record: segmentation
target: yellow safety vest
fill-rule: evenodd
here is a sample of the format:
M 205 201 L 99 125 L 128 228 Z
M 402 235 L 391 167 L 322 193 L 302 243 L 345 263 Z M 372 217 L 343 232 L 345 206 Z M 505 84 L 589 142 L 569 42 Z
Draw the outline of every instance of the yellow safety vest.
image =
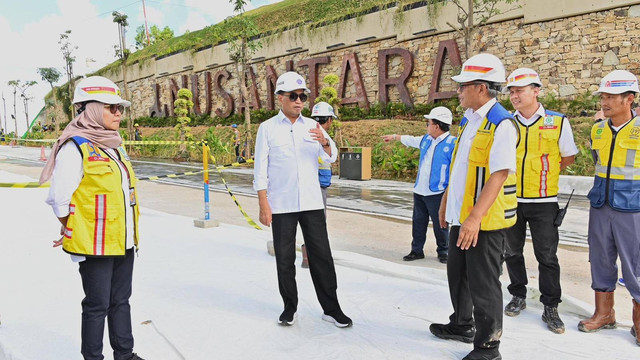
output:
M 131 216 L 131 211 L 126 208 L 125 196 L 129 196 L 133 204 L 134 222 L 134 244 L 138 247 L 138 226 L 139 210 L 135 188 L 136 180 L 132 167 L 124 148 L 118 147 L 119 159 L 115 159 L 105 152 L 85 139 L 78 137 L 71 138 L 78 146 L 82 154 L 84 175 L 78 187 L 72 196 L 69 207 L 70 211 L 64 236 L 63 249 L 68 253 L 76 255 L 93 256 L 125 256 L 127 231 L 126 226 L 126 216 Z M 126 168 L 130 182 L 130 194 L 124 194 L 122 188 L 121 169 L 117 162 L 121 162 Z
M 636 116 L 615 133 L 611 126 L 610 121 L 601 121 L 593 126 L 591 132 L 592 149 L 596 166 L 594 185 L 588 195 L 592 206 L 598 208 L 607 203 L 616 210 L 627 212 L 640 212 L 640 117 Z
M 503 121 L 513 121 L 512 115 L 497 102 L 489 111 L 478 130 L 471 145 L 464 196 L 460 216 L 460 223 L 464 222 L 475 205 L 485 184 L 491 173 L 489 160 L 496 127 Z M 517 202 L 516 193 L 516 174 L 509 174 L 497 198 L 482 218 L 480 229 L 484 231 L 498 230 L 508 228 L 514 225 L 516 221 Z M 463 118 L 458 139 L 462 138 L 462 135 L 467 124 L 467 119 Z M 451 168 L 453 168 L 457 153 L 459 143 L 457 140 L 454 152 Z
M 560 156 L 559 142 L 564 116 L 558 113 L 546 111 L 546 117 L 541 117 L 528 127 L 516 119 L 520 135 L 520 140 L 518 144 L 516 153 L 517 163 L 517 197 L 522 198 L 541 198 L 556 197 L 558 193 L 561 155 Z

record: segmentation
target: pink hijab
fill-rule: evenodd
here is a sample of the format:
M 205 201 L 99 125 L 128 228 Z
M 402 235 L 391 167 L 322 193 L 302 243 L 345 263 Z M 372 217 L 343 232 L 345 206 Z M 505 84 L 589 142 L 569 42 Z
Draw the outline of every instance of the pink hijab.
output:
M 39 183 L 43 184 L 51 178 L 55 167 L 55 159 L 60 148 L 66 141 L 75 136 L 79 136 L 87 139 L 101 148 L 116 148 L 121 145 L 122 139 L 118 131 L 107 129 L 106 130 L 103 117 L 105 104 L 98 102 L 91 102 L 86 105 L 85 110 L 71 121 L 66 127 L 63 132 L 54 145 L 49 158 L 40 176 Z

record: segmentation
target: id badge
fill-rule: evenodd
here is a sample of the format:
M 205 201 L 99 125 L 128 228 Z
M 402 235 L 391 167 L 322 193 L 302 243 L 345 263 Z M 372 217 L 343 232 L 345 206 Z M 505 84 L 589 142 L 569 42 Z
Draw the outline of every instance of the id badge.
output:
M 133 206 L 137 205 L 136 204 L 135 188 L 132 187 L 130 188 L 129 189 L 130 205 Z

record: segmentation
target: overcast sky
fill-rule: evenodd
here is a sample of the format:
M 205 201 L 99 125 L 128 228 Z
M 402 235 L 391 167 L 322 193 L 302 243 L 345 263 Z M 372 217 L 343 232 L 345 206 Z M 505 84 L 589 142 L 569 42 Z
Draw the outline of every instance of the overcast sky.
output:
M 3 53 L 0 57 L 0 90 L 6 102 L 7 132 L 14 131 L 13 112 L 13 88 L 6 84 L 11 80 L 34 80 L 39 82 L 26 92 L 34 98 L 29 103 L 29 121 L 33 120 L 44 104 L 43 97 L 50 89 L 49 84 L 43 81 L 37 73 L 38 67 L 56 67 L 63 75 L 58 85 L 66 82 L 65 66 L 58 42 L 61 33 L 68 29 L 73 30 L 69 41 L 78 48 L 75 52 L 74 75 L 83 75 L 97 70 L 115 60 L 114 45 L 118 44 L 117 26 L 112 20 L 112 12 L 116 11 L 128 15 L 129 26 L 127 34 L 127 45 L 133 51 L 135 43 L 134 39 L 136 27 L 144 24 L 142 0 L 24 0 L 18 1 L 0 0 L 0 48 Z M 233 14 L 232 5 L 226 0 L 145 0 L 148 25 L 169 26 L 177 36 L 188 30 L 193 31 L 218 22 Z M 23 104 L 18 93 L 16 97 L 16 116 L 20 135 L 27 128 Z M 282 0 L 252 0 L 248 6 L 248 10 Z M 0 98 L 0 116 L 2 128 L 5 129 L 5 111 Z

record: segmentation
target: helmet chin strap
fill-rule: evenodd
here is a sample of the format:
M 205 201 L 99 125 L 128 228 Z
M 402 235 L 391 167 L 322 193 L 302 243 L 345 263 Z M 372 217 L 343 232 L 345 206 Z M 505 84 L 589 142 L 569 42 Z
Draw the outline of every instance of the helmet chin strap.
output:
M 85 109 L 86 111 L 86 106 L 88 102 L 85 102 L 81 103 L 77 110 L 76 110 L 78 115 L 82 113 Z

